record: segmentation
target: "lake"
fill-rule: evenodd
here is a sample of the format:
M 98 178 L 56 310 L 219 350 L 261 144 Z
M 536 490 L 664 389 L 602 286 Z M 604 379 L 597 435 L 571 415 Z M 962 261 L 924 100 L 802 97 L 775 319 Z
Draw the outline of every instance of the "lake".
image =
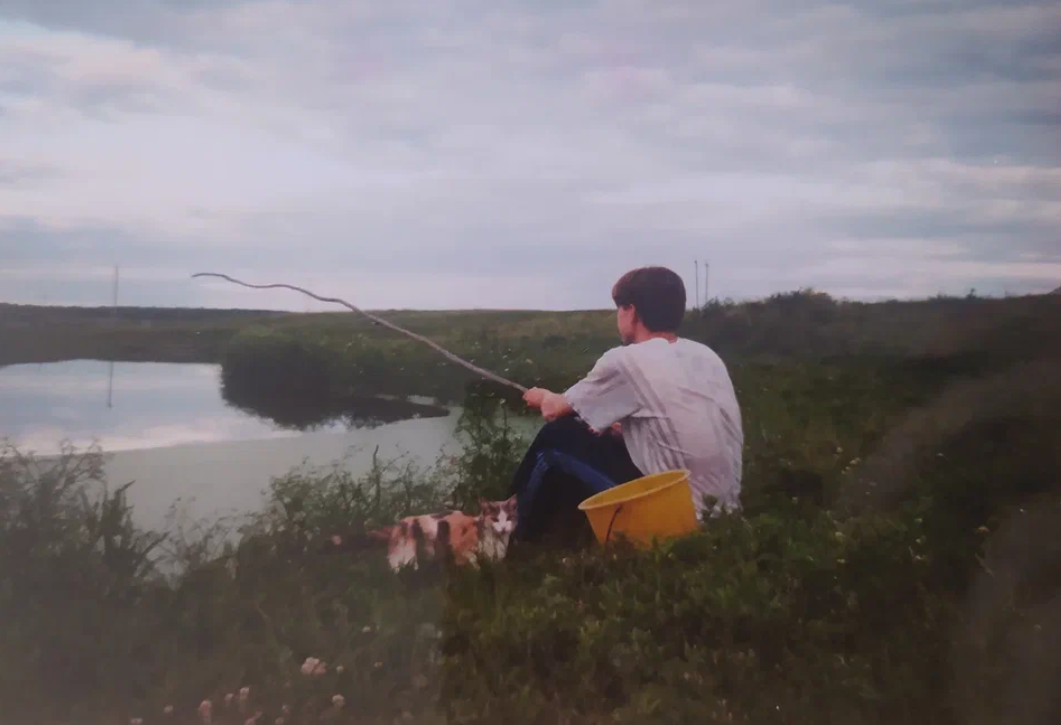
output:
M 383 401 L 382 409 L 347 417 L 347 422 L 325 422 L 308 431 L 296 429 L 228 404 L 221 393 L 219 366 L 194 364 L 119 363 L 81 360 L 0 368 L 0 438 L 39 455 L 55 454 L 64 438 L 82 448 L 96 440 L 108 455 L 107 472 L 111 487 L 135 480 L 127 495 L 139 524 L 161 529 L 172 504 L 177 503 L 186 514 L 196 519 L 243 513 L 260 508 L 270 480 L 302 464 L 328 465 L 338 461 L 355 474 L 368 470 L 376 445 L 382 460 L 404 454 L 428 466 L 442 453 L 456 451 L 455 428 L 461 409 L 431 406 L 429 401 Z M 367 417 L 376 422 L 372 426 L 349 423 Z

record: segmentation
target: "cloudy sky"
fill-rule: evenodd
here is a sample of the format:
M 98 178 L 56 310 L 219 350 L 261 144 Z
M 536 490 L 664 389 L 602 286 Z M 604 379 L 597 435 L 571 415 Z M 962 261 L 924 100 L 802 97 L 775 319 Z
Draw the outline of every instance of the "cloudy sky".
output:
M 668 264 L 683 274 L 694 297 L 694 259 L 711 262 L 711 294 L 744 298 L 810 286 L 854 298 L 1047 291 L 1061 282 L 1061 3 L 970 0 L 595 0 L 0 0 L 0 302 L 107 304 L 113 265 L 120 263 L 122 303 L 316 309 L 296 293 L 251 291 L 188 278 L 196 270 L 224 271 L 254 281 L 299 283 L 370 308 L 526 307 L 556 309 L 608 306 L 610 284 L 626 269 L 644 264 Z

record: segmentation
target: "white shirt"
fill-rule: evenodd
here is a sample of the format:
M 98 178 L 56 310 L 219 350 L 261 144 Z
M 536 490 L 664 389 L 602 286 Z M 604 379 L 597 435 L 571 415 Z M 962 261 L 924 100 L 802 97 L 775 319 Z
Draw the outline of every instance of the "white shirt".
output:
M 565 392 L 565 398 L 580 417 L 599 432 L 621 421 L 623 438 L 634 464 L 646 475 L 677 469 L 689 469 L 694 501 L 699 515 L 705 514 L 704 494 L 717 498 L 717 509 L 740 510 L 743 436 L 740 408 L 726 366 L 718 355 L 706 345 L 682 338 L 673 343 L 659 337 L 644 342 L 611 349 L 600 358 L 588 375 Z

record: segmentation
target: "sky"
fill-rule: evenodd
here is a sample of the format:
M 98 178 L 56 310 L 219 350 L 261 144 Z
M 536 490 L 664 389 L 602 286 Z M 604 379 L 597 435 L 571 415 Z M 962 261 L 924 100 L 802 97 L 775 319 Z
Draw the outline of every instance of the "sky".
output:
M 0 302 L 109 305 L 114 265 L 120 265 L 119 302 L 136 305 L 332 309 L 289 291 L 254 291 L 189 276 L 198 271 L 224 272 L 256 283 L 292 283 L 372 309 L 508 308 L 575 309 L 610 307 L 610 286 L 626 269 L 651 264 L 670 266 L 684 277 L 691 303 L 697 295 L 694 264 L 710 262 L 709 295 L 745 299 L 808 287 L 855 299 L 923 297 L 941 293 L 1022 294 L 1050 291 L 1061 284 L 1061 4 L 981 0 L 726 0 L 0 0 Z

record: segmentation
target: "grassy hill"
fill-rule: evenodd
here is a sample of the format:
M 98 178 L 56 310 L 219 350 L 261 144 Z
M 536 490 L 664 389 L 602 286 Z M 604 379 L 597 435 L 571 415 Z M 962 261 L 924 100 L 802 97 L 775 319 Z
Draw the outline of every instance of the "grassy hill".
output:
M 243 723 L 261 709 L 263 722 L 603 723 L 1053 723 L 1061 713 L 1061 379 L 1061 295 L 995 299 L 958 298 L 861 305 L 802 291 L 745 304 L 713 303 L 688 319 L 682 333 L 710 344 L 726 359 L 738 390 L 746 439 L 743 479 L 744 516 L 710 521 L 694 536 L 642 552 L 621 545 L 568 550 L 516 547 L 508 561 L 476 571 L 387 572 L 380 551 L 337 552 L 325 546 L 331 534 L 449 505 L 473 510 L 478 497 L 499 498 L 524 448 L 505 421 L 521 408 L 426 348 L 348 314 L 216 313 L 112 324 L 103 312 L 81 325 L 54 318 L 70 338 L 32 343 L 53 332 L 22 328 L 17 355 L 77 356 L 94 349 L 221 362 L 229 393 L 254 406 L 256 390 L 284 390 L 312 401 L 363 393 L 433 394 L 465 402 L 463 453 L 426 467 L 385 461 L 359 479 L 340 469 L 298 469 L 273 480 L 267 505 L 241 531 L 238 545 L 226 549 L 214 529 L 172 531 L 164 538 L 136 529 L 120 495 L 81 496 L 101 474 L 97 457 L 75 454 L 47 464 L 0 452 L 0 711 L 20 721 L 194 723 L 203 698 L 213 701 L 215 723 Z M 517 380 L 561 387 L 583 373 L 600 352 L 616 343 L 613 312 L 388 313 L 393 319 Z M 164 548 L 179 566 L 165 575 L 151 564 L 150 553 Z M 302 675 L 299 665 L 312 655 L 329 665 L 321 677 Z M 249 686 L 247 702 L 224 697 Z M 12 310 L 0 310 L 6 336 Z

